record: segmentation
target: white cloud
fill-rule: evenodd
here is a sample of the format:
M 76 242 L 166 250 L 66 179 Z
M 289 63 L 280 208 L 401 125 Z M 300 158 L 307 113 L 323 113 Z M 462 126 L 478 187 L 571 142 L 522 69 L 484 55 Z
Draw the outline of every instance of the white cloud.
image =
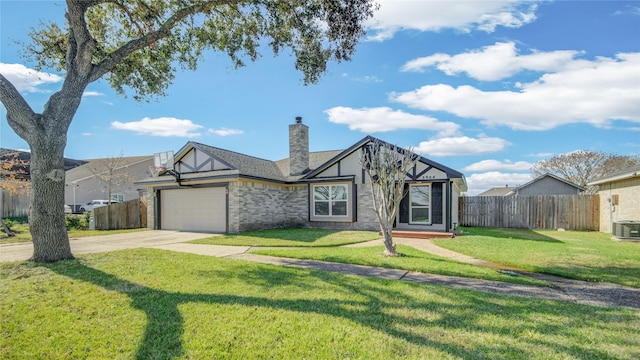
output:
M 232 129 L 221 127 L 223 128 L 217 129 L 208 129 L 208 132 L 217 135 L 222 136 L 237 135 L 242 134 L 245 132 L 242 130 L 236 129 Z
M 481 119 L 482 123 L 488 126 L 506 126 L 516 130 L 548 130 L 562 125 L 576 123 L 587 123 L 602 127 L 609 126 L 613 120 L 621 120 L 640 122 L 640 92 L 637 87 L 640 82 L 640 53 L 620 53 L 615 59 L 602 57 L 576 67 L 570 67 L 559 72 L 545 74 L 535 81 L 520 85 L 519 91 L 486 91 L 466 85 L 455 88 L 445 84 L 427 85 L 413 91 L 391 94 L 391 100 L 399 102 L 415 108 L 433 111 L 445 111 L 464 118 Z
M 382 41 L 393 37 L 395 32 L 403 30 L 434 31 L 439 31 L 443 29 L 454 29 L 465 32 L 476 30 L 492 32 L 499 26 L 511 28 L 518 28 L 535 20 L 536 1 L 527 0 L 485 1 L 417 1 L 377 0 L 381 8 L 374 14 L 374 18 L 368 26 L 371 32 L 368 40 Z
M 636 16 L 640 16 L 640 7 L 638 6 L 630 6 L 622 10 L 618 10 L 613 13 L 612 15 L 618 16 L 619 15 L 627 15 L 627 14 Z
M 378 83 L 382 82 L 382 80 L 375 76 L 369 75 L 364 75 L 366 76 L 356 77 L 352 79 L 352 80 L 360 82 L 373 83 Z
M 190 138 L 199 137 L 202 133 L 196 132 L 204 126 L 193 123 L 191 120 L 174 118 L 168 117 L 164 117 L 153 119 L 146 117 L 139 121 L 129 122 L 124 123 L 117 121 L 111 122 L 111 127 L 115 129 L 133 131 L 141 135 L 147 135 L 165 137 L 185 137 Z
M 38 71 L 28 68 L 20 64 L 12 64 L 0 63 L 0 73 L 14 85 L 19 92 L 46 92 L 48 91 L 37 88 L 42 85 L 50 84 L 59 82 L 63 80 L 63 77 L 57 75 Z
M 413 150 L 417 153 L 433 156 L 451 156 L 474 155 L 493 153 L 504 150 L 510 143 L 503 139 L 499 138 L 482 136 L 477 138 L 471 138 L 464 135 L 459 137 L 451 137 L 439 138 L 422 142 Z
M 420 72 L 429 67 L 435 67 L 448 75 L 454 75 L 465 73 L 472 78 L 485 81 L 494 81 L 510 77 L 523 70 L 529 70 L 543 72 L 557 72 L 571 67 L 588 66 L 590 62 L 574 60 L 574 57 L 582 53 L 577 51 L 563 50 L 559 51 L 543 52 L 534 51 L 530 54 L 524 55 L 519 55 L 514 42 L 506 42 L 496 44 L 453 56 L 440 53 L 415 59 L 408 62 L 402 67 L 401 71 L 416 71 Z
M 85 91 L 84 93 L 83 91 L 82 97 L 100 96 L 104 96 L 104 94 L 96 91 Z
M 553 156 L 554 154 L 550 152 L 543 152 L 539 153 L 535 153 L 527 154 L 526 156 L 532 157 L 543 158 L 549 158 Z
M 441 122 L 434 118 L 428 116 L 411 114 L 398 110 L 394 110 L 388 107 L 364 108 L 355 109 L 348 107 L 336 107 L 323 111 L 328 115 L 330 123 L 343 124 L 348 125 L 350 130 L 358 130 L 366 133 L 385 132 L 403 129 L 418 129 L 429 130 L 438 132 L 439 136 L 449 136 L 457 133 L 459 128 L 458 124 L 451 122 Z
M 80 134 L 83 136 L 90 136 L 94 135 L 90 132 L 84 132 Z
M 516 187 L 524 184 L 532 180 L 532 174 L 514 173 L 504 173 L 496 171 L 487 172 L 474 174 L 465 177 L 468 185 L 468 195 L 472 196 L 495 187 Z
M 485 160 L 469 165 L 462 170 L 465 171 L 474 172 L 497 171 L 503 170 L 508 171 L 529 171 L 534 164 L 524 161 L 520 161 L 514 162 L 508 160 L 502 161 L 491 159 Z

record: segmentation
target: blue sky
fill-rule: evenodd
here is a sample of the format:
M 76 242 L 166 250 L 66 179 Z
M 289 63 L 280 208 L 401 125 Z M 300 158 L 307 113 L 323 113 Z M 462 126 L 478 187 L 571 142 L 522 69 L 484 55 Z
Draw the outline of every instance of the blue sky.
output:
M 272 160 L 288 157 L 288 126 L 299 115 L 310 128 L 310 151 L 345 149 L 368 134 L 405 147 L 466 174 L 470 196 L 494 186 L 519 185 L 531 180 L 530 166 L 537 161 L 577 150 L 589 150 L 628 155 L 640 155 L 640 1 L 394 1 L 384 0 L 351 62 L 330 65 L 329 72 L 315 85 L 304 86 L 289 54 L 275 58 L 266 48 L 261 59 L 235 71 L 223 54 L 209 53 L 196 72 L 179 72 L 166 97 L 147 103 L 119 96 L 103 81 L 91 84 L 70 128 L 65 156 L 80 159 L 120 155 L 132 156 L 179 149 L 189 140 Z M 40 19 L 62 19 L 64 8 L 59 1 L 1 1 L 0 6 L 0 72 L 17 86 L 37 113 L 52 93 L 60 88 L 62 74 L 52 72 L 38 73 L 19 56 L 20 48 L 13 40 L 24 40 L 30 26 L 37 26 Z M 25 149 L 29 148 L 7 125 L 5 107 L 0 107 L 0 139 L 4 148 Z

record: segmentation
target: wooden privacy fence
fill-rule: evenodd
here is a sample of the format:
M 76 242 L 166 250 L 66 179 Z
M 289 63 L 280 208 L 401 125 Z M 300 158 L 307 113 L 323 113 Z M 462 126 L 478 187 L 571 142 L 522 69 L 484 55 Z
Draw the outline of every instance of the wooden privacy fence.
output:
M 486 196 L 460 197 L 459 206 L 459 217 L 461 226 L 468 226 L 510 228 L 545 229 L 588 230 L 599 231 L 599 195 L 542 195 L 540 196 Z
M 8 190 L 1 190 L 0 197 L 1 214 L 2 218 L 19 217 L 29 216 L 30 194 L 27 192 L 14 193 Z
M 122 229 L 143 228 L 147 226 L 147 222 L 146 201 L 140 199 L 136 199 L 121 203 L 113 204 L 109 206 L 98 207 L 93 210 L 94 214 L 94 225 L 96 230 L 111 230 Z

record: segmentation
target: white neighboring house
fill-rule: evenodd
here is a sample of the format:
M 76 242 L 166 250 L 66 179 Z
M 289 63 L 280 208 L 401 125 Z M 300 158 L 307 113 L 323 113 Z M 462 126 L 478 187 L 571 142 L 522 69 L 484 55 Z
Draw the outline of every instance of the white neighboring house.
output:
M 108 200 L 108 193 L 107 184 L 101 178 L 105 173 L 104 159 L 90 159 L 84 164 L 75 168 L 66 171 L 65 190 L 65 204 L 69 205 L 74 212 L 80 212 L 80 207 L 84 206 L 85 210 L 89 211 L 88 207 L 93 207 L 88 204 L 96 199 L 103 199 Z M 119 158 L 119 166 L 114 169 L 113 174 L 123 181 L 115 181 L 112 185 L 110 200 L 120 202 L 136 199 L 146 192 L 145 186 L 136 186 L 133 182 L 150 177 L 149 166 L 153 165 L 153 155 L 145 156 L 123 157 Z

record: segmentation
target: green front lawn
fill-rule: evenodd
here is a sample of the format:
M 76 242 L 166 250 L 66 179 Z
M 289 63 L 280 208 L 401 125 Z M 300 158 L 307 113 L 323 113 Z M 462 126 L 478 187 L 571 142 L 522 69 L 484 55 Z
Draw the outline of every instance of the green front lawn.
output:
M 225 245 L 252 246 L 285 247 L 324 247 L 345 245 L 379 239 L 380 237 L 377 232 L 371 231 L 347 231 L 320 229 L 301 228 L 299 229 L 278 229 L 264 230 L 225 235 L 191 241 L 190 243 L 202 244 Z
M 443 275 L 474 278 L 488 280 L 499 281 L 530 285 L 543 286 L 550 285 L 546 282 L 520 276 L 510 276 L 493 269 L 461 263 L 417 250 L 409 246 L 397 245 L 397 251 L 402 255 L 398 257 L 383 257 L 384 246 L 352 248 L 315 248 L 293 249 L 271 249 L 265 250 L 257 249 L 251 250 L 251 253 L 282 257 L 316 260 L 372 266 Z
M 640 312 L 628 309 L 596 307 L 565 302 L 514 297 L 436 286 L 276 266 L 152 249 L 136 249 L 101 254 L 83 255 L 77 260 L 41 265 L 26 262 L 0 264 L 0 357 L 4 359 L 267 359 L 627 359 L 640 358 Z
M 590 281 L 603 281 L 636 287 L 640 287 L 640 243 L 620 242 L 611 240 L 611 234 L 596 232 L 537 230 L 480 228 L 464 228 L 464 235 L 451 239 L 433 240 L 436 244 L 448 249 L 478 258 L 535 272 L 554 274 L 572 278 Z

